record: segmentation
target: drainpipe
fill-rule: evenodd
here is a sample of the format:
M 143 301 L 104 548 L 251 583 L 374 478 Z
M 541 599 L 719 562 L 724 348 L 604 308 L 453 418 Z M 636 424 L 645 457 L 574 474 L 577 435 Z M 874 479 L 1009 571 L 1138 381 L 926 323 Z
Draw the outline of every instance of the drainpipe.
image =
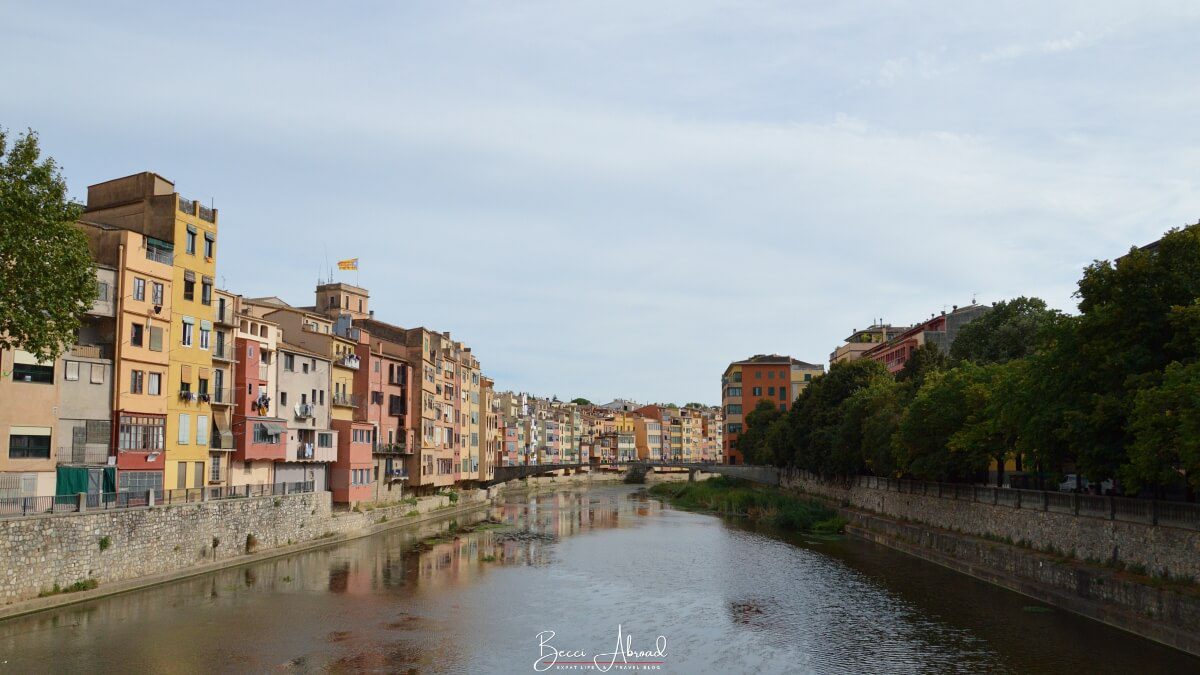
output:
M 113 416 L 117 417 L 117 424 L 112 424 L 110 419 L 110 451 L 113 457 L 117 457 L 119 451 L 116 440 L 119 436 L 120 423 L 116 408 L 118 392 L 123 390 L 118 385 L 120 372 L 118 354 L 123 344 L 123 315 L 125 299 L 125 289 L 124 278 L 127 271 L 127 266 L 125 256 L 125 246 L 122 242 L 118 247 L 118 273 L 116 281 L 117 291 L 117 298 L 114 317 L 116 321 L 113 351 L 113 377 L 112 398 L 110 407 L 113 411 Z M 149 339 L 149 329 L 145 338 Z M 164 442 L 165 440 L 165 426 L 164 428 Z M 113 487 L 118 490 L 118 485 Z

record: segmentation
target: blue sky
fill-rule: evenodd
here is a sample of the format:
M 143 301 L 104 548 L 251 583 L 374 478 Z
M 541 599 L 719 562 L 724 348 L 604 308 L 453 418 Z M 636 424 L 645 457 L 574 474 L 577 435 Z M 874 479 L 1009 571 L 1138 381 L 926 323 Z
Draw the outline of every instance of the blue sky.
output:
M 219 275 L 229 290 L 308 304 L 324 261 L 357 256 L 379 318 L 449 331 L 472 346 L 500 387 L 573 397 L 716 402 L 725 363 L 769 351 L 823 363 L 840 340 L 875 317 L 904 324 L 957 304 L 1035 294 L 1068 311 L 1081 268 L 1200 217 L 1200 58 L 1195 49 L 1200 3 L 657 2 L 205 3 L 0 3 L 0 126 L 37 129 L 80 199 L 91 183 L 148 169 L 174 180 L 180 192 L 221 209 Z

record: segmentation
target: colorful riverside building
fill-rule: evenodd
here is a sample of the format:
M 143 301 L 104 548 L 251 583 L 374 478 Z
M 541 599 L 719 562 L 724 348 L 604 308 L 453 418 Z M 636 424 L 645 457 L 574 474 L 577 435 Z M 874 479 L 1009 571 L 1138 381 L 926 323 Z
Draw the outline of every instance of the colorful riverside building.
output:
M 742 464 L 745 460 L 737 449 L 737 439 L 743 430 L 745 415 L 752 411 L 761 400 L 767 400 L 778 405 L 780 409 L 786 411 L 812 379 L 824 373 L 824 366 L 800 361 L 789 356 L 773 355 L 756 355 L 747 359 L 729 364 L 722 375 L 722 405 L 726 425 L 724 457 L 727 464 Z
M 145 172 L 89 186 L 83 220 L 137 232 L 146 237 L 146 246 L 161 252 L 161 259 L 171 261 L 171 330 L 162 334 L 169 365 L 162 385 L 166 398 L 165 453 L 152 461 L 161 462 L 154 470 L 146 466 L 140 476 L 129 476 L 149 484 L 128 485 L 129 489 L 152 487 L 159 480 L 163 489 L 204 486 L 211 429 L 211 345 L 214 315 L 213 298 L 218 222 L 218 212 L 177 194 L 172 182 L 156 174 Z M 145 456 L 149 465 L 153 451 Z
M 237 327 L 235 338 L 234 410 L 232 427 L 235 449 L 230 463 L 229 485 L 268 484 L 276 482 L 274 464 L 287 458 L 287 420 L 282 416 L 287 413 L 278 405 L 278 349 L 281 333 L 277 324 L 254 315 L 239 296 L 234 310 Z
M 911 329 L 911 326 L 896 326 L 876 323 L 865 329 L 854 329 L 849 337 L 830 354 L 830 364 L 846 361 L 853 361 L 862 357 L 864 353 L 878 345 L 886 342 Z

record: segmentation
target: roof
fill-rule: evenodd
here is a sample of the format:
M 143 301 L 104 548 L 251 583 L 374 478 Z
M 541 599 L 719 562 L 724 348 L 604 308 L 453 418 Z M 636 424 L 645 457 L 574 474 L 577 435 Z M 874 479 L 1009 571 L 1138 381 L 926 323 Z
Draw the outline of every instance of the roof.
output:
M 823 369 L 823 365 L 817 365 L 801 361 L 792 357 L 774 354 L 768 355 L 763 355 L 759 354 L 740 361 L 736 361 L 729 365 L 750 365 L 773 364 L 784 364 L 812 369 Z
M 961 307 L 956 307 L 950 312 L 934 316 L 910 328 L 886 341 L 876 345 L 862 353 L 862 358 L 870 358 L 877 352 L 882 351 L 895 344 L 908 339 L 914 335 L 926 331 L 931 323 L 959 314 L 990 308 L 977 304 L 973 304 Z
M 265 296 L 267 297 L 251 298 L 243 298 L 243 301 L 250 304 L 273 306 L 284 308 L 291 308 L 291 305 L 276 296 Z
M 333 360 L 329 356 L 320 354 L 306 349 L 302 347 L 283 341 L 279 341 L 277 347 L 278 350 L 286 351 L 321 359 L 327 361 Z
M 401 327 L 374 319 L 369 318 L 365 319 L 352 319 L 352 325 L 366 330 L 370 333 L 372 337 L 377 337 L 402 345 L 406 344 L 407 330 Z

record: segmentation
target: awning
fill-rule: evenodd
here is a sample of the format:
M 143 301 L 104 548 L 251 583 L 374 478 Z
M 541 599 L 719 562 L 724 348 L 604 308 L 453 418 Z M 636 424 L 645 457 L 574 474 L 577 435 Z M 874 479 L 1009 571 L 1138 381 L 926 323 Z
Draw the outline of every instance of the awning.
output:
M 191 270 L 185 270 L 184 279 L 186 281 L 190 281 L 194 282 L 196 277 L 195 272 Z
M 169 251 L 173 250 L 173 244 L 164 240 L 151 237 L 146 237 L 147 245 L 157 248 Z
M 196 234 L 198 230 L 197 229 L 194 225 L 187 224 L 186 228 L 189 233 Z
M 215 429 L 213 436 L 214 443 L 211 447 L 223 450 L 234 450 L 234 438 L 231 430 L 230 415 L 229 410 L 213 410 L 213 422 Z
M 277 422 L 264 421 L 255 423 L 259 426 L 269 435 L 286 435 L 287 430 L 285 425 Z

